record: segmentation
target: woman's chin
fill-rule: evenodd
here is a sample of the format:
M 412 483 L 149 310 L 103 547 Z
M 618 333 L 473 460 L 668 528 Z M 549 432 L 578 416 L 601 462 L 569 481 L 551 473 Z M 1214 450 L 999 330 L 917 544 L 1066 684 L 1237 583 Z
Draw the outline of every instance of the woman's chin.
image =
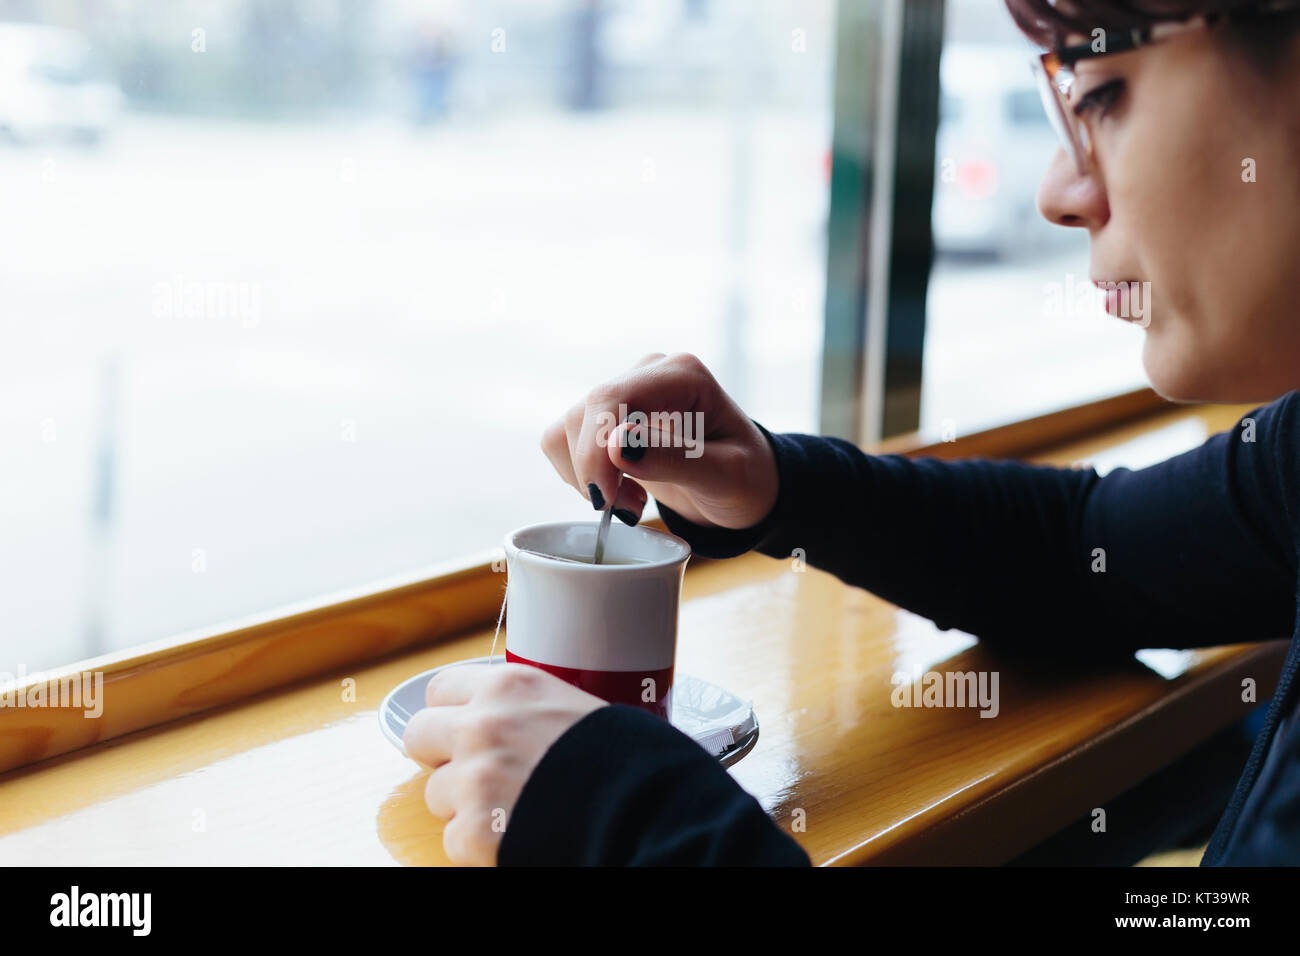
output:
M 1226 365 L 1227 356 L 1203 357 L 1193 349 L 1179 350 L 1153 338 L 1149 331 L 1143 349 L 1143 364 L 1152 389 L 1168 401 L 1178 403 L 1216 403 L 1227 404 L 1267 402 L 1296 387 L 1296 383 L 1289 381 L 1270 382 L 1265 370 L 1254 368 L 1233 372 Z
M 1143 348 L 1142 360 L 1150 384 L 1154 391 L 1168 401 L 1181 403 L 1231 400 L 1214 395 L 1215 389 L 1211 381 L 1207 381 L 1206 370 L 1185 354 L 1180 354 L 1151 334 L 1148 328 Z

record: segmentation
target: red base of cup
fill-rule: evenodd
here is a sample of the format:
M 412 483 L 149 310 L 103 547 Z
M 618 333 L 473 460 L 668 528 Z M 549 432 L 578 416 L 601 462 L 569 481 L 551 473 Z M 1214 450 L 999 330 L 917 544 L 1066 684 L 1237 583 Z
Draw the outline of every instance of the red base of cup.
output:
M 523 664 L 536 667 L 611 703 L 625 704 L 647 710 L 666 720 L 670 717 L 672 687 L 674 668 L 646 671 L 599 671 L 564 667 L 539 663 L 515 654 L 506 648 L 506 662 Z M 649 701 L 642 699 L 647 690 L 643 682 L 648 678 L 652 680 L 658 699 Z

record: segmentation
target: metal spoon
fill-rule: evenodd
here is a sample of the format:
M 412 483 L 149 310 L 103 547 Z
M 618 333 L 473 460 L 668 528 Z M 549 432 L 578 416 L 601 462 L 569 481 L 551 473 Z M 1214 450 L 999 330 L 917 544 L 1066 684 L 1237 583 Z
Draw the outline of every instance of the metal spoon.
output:
M 620 472 L 614 493 L 610 500 L 609 504 L 602 515 L 597 534 L 593 564 L 599 565 L 603 562 L 605 544 L 612 517 L 614 505 L 617 499 L 624 475 Z

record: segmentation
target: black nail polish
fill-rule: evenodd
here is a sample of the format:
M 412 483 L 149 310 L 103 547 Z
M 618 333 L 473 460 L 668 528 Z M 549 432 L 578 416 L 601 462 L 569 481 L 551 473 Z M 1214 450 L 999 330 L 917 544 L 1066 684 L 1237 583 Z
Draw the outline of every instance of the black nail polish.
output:
M 589 492 L 590 499 L 595 510 L 603 510 L 605 506 L 605 501 L 599 487 L 594 482 L 590 482 L 587 487 Z
M 635 527 L 639 519 L 635 513 L 627 509 L 614 509 L 613 514 L 621 521 L 627 525 Z
M 646 451 L 646 446 L 643 444 L 630 445 L 625 443 L 621 448 L 621 455 L 625 461 L 636 463 L 640 461 L 644 458 Z

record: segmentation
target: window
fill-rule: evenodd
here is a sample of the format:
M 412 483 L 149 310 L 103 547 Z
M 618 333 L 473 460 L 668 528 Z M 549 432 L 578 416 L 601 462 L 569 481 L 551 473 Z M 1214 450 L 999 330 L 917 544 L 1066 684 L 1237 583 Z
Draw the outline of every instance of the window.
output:
M 261 612 L 494 547 L 507 530 L 533 521 L 592 513 L 555 475 L 537 448 L 542 428 L 593 385 L 653 350 L 698 352 L 752 416 L 791 429 L 817 429 L 835 10 L 831 0 L 628 2 L 345 0 L 118 0 L 111 7 L 37 0 L 19 6 L 27 22 L 0 24 L 0 205 L 6 218 L 0 428 L 11 455 L 0 472 L 2 671 L 35 670 Z
M 1006 115 L 1012 127 L 1027 127 L 1034 129 L 1051 126 L 1037 91 L 1020 89 L 1007 92 L 1005 99 Z
M 961 117 L 961 101 L 957 96 L 947 93 L 941 93 L 940 102 L 940 121 L 954 123 L 959 121 Z
M 1036 208 L 1037 186 L 1057 146 L 1027 66 L 1031 48 L 1016 30 L 1001 0 L 948 0 L 941 68 L 942 97 L 956 99 L 961 108 L 942 115 L 936 143 L 936 178 L 932 216 L 936 254 L 928 292 L 922 379 L 921 430 L 937 434 L 966 434 L 1146 385 L 1140 359 L 1143 331 L 1106 314 L 1089 280 L 1087 231 L 1052 226 L 1043 221 Z

